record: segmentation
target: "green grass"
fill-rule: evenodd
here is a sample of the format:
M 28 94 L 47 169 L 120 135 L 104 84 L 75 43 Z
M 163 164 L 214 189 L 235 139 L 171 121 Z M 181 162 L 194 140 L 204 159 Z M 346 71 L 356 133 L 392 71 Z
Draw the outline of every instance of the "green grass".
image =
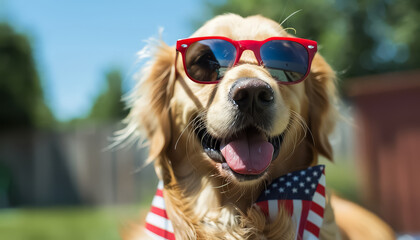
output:
M 57 208 L 47 208 L 29 209 L 25 208 L 0 210 L 0 240 L 94 240 L 98 239 L 103 240 L 116 240 L 120 239 L 120 230 L 132 223 L 140 223 L 144 218 L 145 214 L 149 207 L 152 196 L 138 206 L 100 207 L 79 207 Z M 349 161 L 340 160 L 333 163 L 322 159 L 320 163 L 326 165 L 326 171 L 327 187 L 333 190 L 336 194 L 352 201 L 359 202 L 357 174 L 354 165 Z
M 333 163 L 325 159 L 321 159 L 320 164 L 326 165 L 326 184 L 328 189 L 332 189 L 334 193 L 342 197 L 357 203 L 360 203 L 360 194 L 358 175 L 354 164 L 350 161 L 339 159 Z
M 128 207 L 77 208 L 79 207 L 59 208 L 25 209 L 16 209 L 0 210 L 0 239 L 13 240 L 91 240 L 97 239 L 104 240 L 113 240 L 120 239 L 120 230 L 132 221 L 141 220 L 140 207 L 135 207 L 131 206 Z

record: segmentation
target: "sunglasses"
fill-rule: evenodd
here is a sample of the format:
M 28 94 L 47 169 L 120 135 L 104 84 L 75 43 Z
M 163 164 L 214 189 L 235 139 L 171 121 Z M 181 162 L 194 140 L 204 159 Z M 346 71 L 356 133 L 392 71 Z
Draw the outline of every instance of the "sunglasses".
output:
M 248 40 L 244 40 L 236 41 L 225 37 L 213 36 L 201 37 L 178 40 L 176 45 L 177 55 L 180 51 L 183 61 L 184 69 L 188 77 L 195 82 L 205 84 L 211 84 L 219 82 L 224 76 L 226 72 L 237 64 L 242 54 L 246 50 L 252 50 L 258 62 L 258 64 L 268 70 L 272 77 L 282 84 L 294 84 L 303 81 L 309 73 L 312 60 L 317 50 L 317 42 L 310 40 L 298 38 L 282 37 L 273 37 L 262 41 Z

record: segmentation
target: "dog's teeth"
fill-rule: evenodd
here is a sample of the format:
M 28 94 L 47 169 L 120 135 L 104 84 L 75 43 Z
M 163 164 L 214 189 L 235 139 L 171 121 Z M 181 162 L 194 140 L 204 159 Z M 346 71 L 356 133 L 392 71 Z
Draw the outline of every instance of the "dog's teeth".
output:
M 226 162 L 225 162 L 223 163 L 222 164 L 222 168 L 226 170 L 230 169 L 230 168 Z
M 206 148 L 205 151 L 207 155 L 211 158 L 216 161 L 223 162 L 223 158 L 220 153 L 216 150 L 210 148 Z

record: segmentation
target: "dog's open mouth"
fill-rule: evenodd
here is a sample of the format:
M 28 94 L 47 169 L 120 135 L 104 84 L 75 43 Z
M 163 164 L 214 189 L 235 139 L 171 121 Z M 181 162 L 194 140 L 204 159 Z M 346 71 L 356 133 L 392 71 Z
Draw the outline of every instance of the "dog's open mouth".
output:
M 217 162 L 221 163 L 224 170 L 230 171 L 237 176 L 247 180 L 260 177 L 265 172 L 272 161 L 278 156 L 281 144 L 283 140 L 283 134 L 275 137 L 269 137 L 255 126 L 249 126 L 239 131 L 224 139 L 219 139 L 212 136 L 208 133 L 207 129 L 203 127 L 197 128 L 195 132 L 202 146 L 205 153 L 212 159 Z

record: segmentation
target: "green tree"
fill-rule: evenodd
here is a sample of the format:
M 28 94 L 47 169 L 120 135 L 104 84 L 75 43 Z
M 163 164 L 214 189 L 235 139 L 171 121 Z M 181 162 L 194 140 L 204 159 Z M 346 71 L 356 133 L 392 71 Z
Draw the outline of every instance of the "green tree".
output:
M 32 53 L 32 49 L 28 40 L 24 35 L 16 33 L 7 23 L 0 23 L 0 130 L 15 128 L 34 128 L 38 127 L 45 128 L 52 126 L 55 120 L 48 106 L 45 104 L 43 92 Z
M 420 19 L 420 0 L 404 0 L 400 1 L 388 0 L 339 0 L 335 1 L 323 0 L 314 1 L 310 0 L 227 0 L 217 3 L 207 1 L 212 16 L 228 12 L 232 12 L 245 16 L 260 14 L 280 22 L 296 11 L 301 10 L 289 18 L 283 25 L 286 28 L 290 27 L 296 29 L 296 34 L 292 31 L 296 36 L 316 40 L 320 46 L 319 50 L 327 60 L 339 73 L 342 79 L 349 77 L 386 72 L 419 68 L 420 58 Z
M 123 92 L 122 87 L 122 79 L 120 71 L 116 70 L 110 70 L 106 75 L 106 85 L 104 90 L 99 95 L 96 99 L 89 115 L 88 120 L 98 121 L 103 122 L 120 120 L 126 116 L 127 112 L 124 106 L 122 99 Z

